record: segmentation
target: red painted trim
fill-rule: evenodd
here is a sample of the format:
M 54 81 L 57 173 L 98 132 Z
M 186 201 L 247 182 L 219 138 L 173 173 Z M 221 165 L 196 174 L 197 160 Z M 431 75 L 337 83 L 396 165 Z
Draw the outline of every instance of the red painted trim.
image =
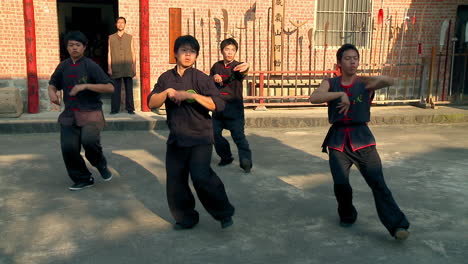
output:
M 376 144 L 377 143 L 374 143 L 370 144 L 357 148 L 354 149 L 353 147 L 353 151 L 355 151 L 365 148 L 372 146 L 375 146 Z
M 351 148 L 353 152 L 357 151 L 357 150 L 365 148 L 371 146 L 376 145 L 376 143 L 372 143 L 358 148 L 354 148 L 351 137 L 349 132 L 347 133 Z
M 346 130 L 340 130 L 344 132 L 346 132 L 345 133 L 343 141 L 343 145 L 342 145 L 341 149 L 337 148 L 335 148 L 328 146 L 327 147 L 331 149 L 337 150 L 341 152 L 343 152 L 345 147 L 346 141 L 346 136 L 349 140 L 349 141 L 352 151 L 354 152 L 361 149 L 372 146 L 375 146 L 376 144 L 377 143 L 372 143 L 358 148 L 354 148 L 353 145 L 352 140 L 350 135 L 350 131 L 354 130 L 355 129 L 351 129 L 348 127 L 347 126 Z M 367 123 L 366 124 L 367 126 Z
M 35 20 L 34 15 L 34 7 L 33 0 L 23 0 L 23 14 L 24 18 L 25 40 L 26 62 L 28 94 L 28 113 L 39 113 L 39 86 L 37 72 L 37 63 L 36 59 L 37 55 L 36 50 Z
M 338 151 L 343 152 L 344 148 L 344 147 L 341 149 L 328 146 L 326 146 L 330 149 L 333 149 Z

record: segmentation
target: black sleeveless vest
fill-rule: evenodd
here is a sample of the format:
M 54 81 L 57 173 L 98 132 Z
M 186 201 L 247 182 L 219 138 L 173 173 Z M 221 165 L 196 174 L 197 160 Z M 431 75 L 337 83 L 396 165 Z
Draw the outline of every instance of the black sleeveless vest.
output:
M 329 92 L 345 92 L 348 96 L 351 104 L 347 114 L 339 113 L 338 104 L 342 101 L 338 98 L 328 103 L 328 115 L 329 121 L 332 125 L 322 145 L 324 152 L 326 152 L 326 147 L 337 150 L 343 151 L 345 145 L 348 141 L 353 151 L 374 145 L 376 145 L 374 137 L 367 124 L 370 120 L 370 108 L 374 93 L 365 88 L 366 84 L 360 81 L 358 76 L 351 85 L 345 86 L 341 84 L 341 77 L 336 77 L 328 79 L 330 85 Z

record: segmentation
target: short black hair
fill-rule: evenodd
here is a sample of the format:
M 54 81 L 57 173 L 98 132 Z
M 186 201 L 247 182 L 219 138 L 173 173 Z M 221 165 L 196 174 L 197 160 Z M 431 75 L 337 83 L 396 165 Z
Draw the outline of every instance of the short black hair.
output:
M 120 17 L 116 18 L 116 21 L 115 21 L 117 24 L 118 20 L 122 19 L 123 21 L 124 19 L 124 21 L 126 25 L 126 21 L 125 17 Z
M 226 46 L 230 45 L 234 45 L 236 48 L 236 52 L 238 49 L 238 45 L 237 41 L 233 38 L 227 38 L 222 41 L 220 45 L 220 49 L 223 50 Z
M 342 58 L 345 51 L 349 50 L 353 50 L 357 52 L 358 56 L 359 59 L 360 57 L 360 55 L 358 50 L 355 45 L 347 43 L 347 44 L 342 45 L 338 50 L 336 54 L 337 61 L 340 62 Z
M 196 55 L 198 56 L 199 55 L 200 47 L 199 43 L 196 38 L 190 35 L 179 36 L 175 41 L 174 48 L 174 53 L 177 53 L 178 49 L 182 46 L 188 45 L 189 46 L 196 51 Z
M 88 42 L 88 40 L 87 38 L 82 32 L 78 31 L 73 31 L 69 32 L 65 35 L 64 40 L 65 46 L 67 46 L 69 41 L 76 41 L 80 42 L 85 46 L 87 46 Z

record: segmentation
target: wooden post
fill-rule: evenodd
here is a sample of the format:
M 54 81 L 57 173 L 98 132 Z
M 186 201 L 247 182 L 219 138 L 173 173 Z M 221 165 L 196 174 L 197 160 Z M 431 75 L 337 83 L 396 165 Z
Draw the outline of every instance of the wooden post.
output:
M 283 71 L 283 67 L 284 63 L 283 60 L 284 52 L 284 35 L 283 33 L 284 29 L 285 7 L 285 1 L 278 1 L 272 0 L 272 23 L 271 52 L 271 63 L 272 61 L 271 69 L 274 71 Z
M 431 103 L 432 92 L 433 84 L 433 69 L 437 55 L 436 52 L 436 47 L 432 47 L 431 56 L 431 60 L 429 68 L 428 92 L 427 93 L 426 103 Z
M 449 20 L 449 24 L 447 32 L 446 49 L 445 57 L 444 70 L 443 76 L 442 95 L 442 99 L 440 100 L 445 101 L 446 99 L 446 87 L 445 89 L 446 82 L 447 66 L 449 53 L 450 39 L 451 21 L 452 20 Z
M 259 96 L 264 96 L 264 73 L 260 73 L 259 76 Z M 264 102 L 264 99 L 260 99 L 259 102 L 261 104 L 265 103 Z
M 175 42 L 176 39 L 182 35 L 182 15 L 181 17 L 182 12 L 181 8 L 169 8 L 169 59 L 169 63 L 171 64 L 175 64 L 176 62 L 175 55 L 173 49 Z
M 36 48 L 35 24 L 34 13 L 34 7 L 33 0 L 23 0 L 24 21 L 25 33 L 26 62 L 27 70 L 28 99 L 28 113 L 39 113 L 39 87 L 37 73 Z
M 150 92 L 150 59 L 149 40 L 150 42 L 149 33 L 149 0 L 141 0 L 139 5 L 140 9 L 140 77 L 141 99 L 141 107 L 142 111 L 147 112 L 151 111 L 147 103 L 147 98 Z

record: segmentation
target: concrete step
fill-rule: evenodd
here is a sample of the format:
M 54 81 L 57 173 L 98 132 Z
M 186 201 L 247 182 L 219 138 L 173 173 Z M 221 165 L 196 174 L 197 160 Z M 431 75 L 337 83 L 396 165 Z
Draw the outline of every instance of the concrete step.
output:
M 372 108 L 371 120 L 370 125 L 399 125 L 404 124 L 457 123 L 468 122 L 468 106 L 441 106 L 437 109 L 423 109 L 411 106 L 377 106 Z M 245 109 L 246 128 L 295 128 L 314 127 L 319 126 L 328 127 L 327 111 L 327 107 L 309 107 L 305 108 L 275 109 L 269 109 L 266 111 L 255 111 L 251 109 Z M 24 114 L 18 118 L 0 118 L 0 134 L 27 133 L 35 133 L 58 132 L 59 128 L 57 121 L 59 112 L 45 112 L 37 114 Z M 157 114 L 152 112 L 141 112 L 137 111 L 135 115 L 128 115 L 125 111 L 115 115 L 109 115 L 108 112 L 104 112 L 107 124 L 104 130 L 110 131 L 133 130 L 160 130 L 167 129 L 166 120 L 166 116 Z

